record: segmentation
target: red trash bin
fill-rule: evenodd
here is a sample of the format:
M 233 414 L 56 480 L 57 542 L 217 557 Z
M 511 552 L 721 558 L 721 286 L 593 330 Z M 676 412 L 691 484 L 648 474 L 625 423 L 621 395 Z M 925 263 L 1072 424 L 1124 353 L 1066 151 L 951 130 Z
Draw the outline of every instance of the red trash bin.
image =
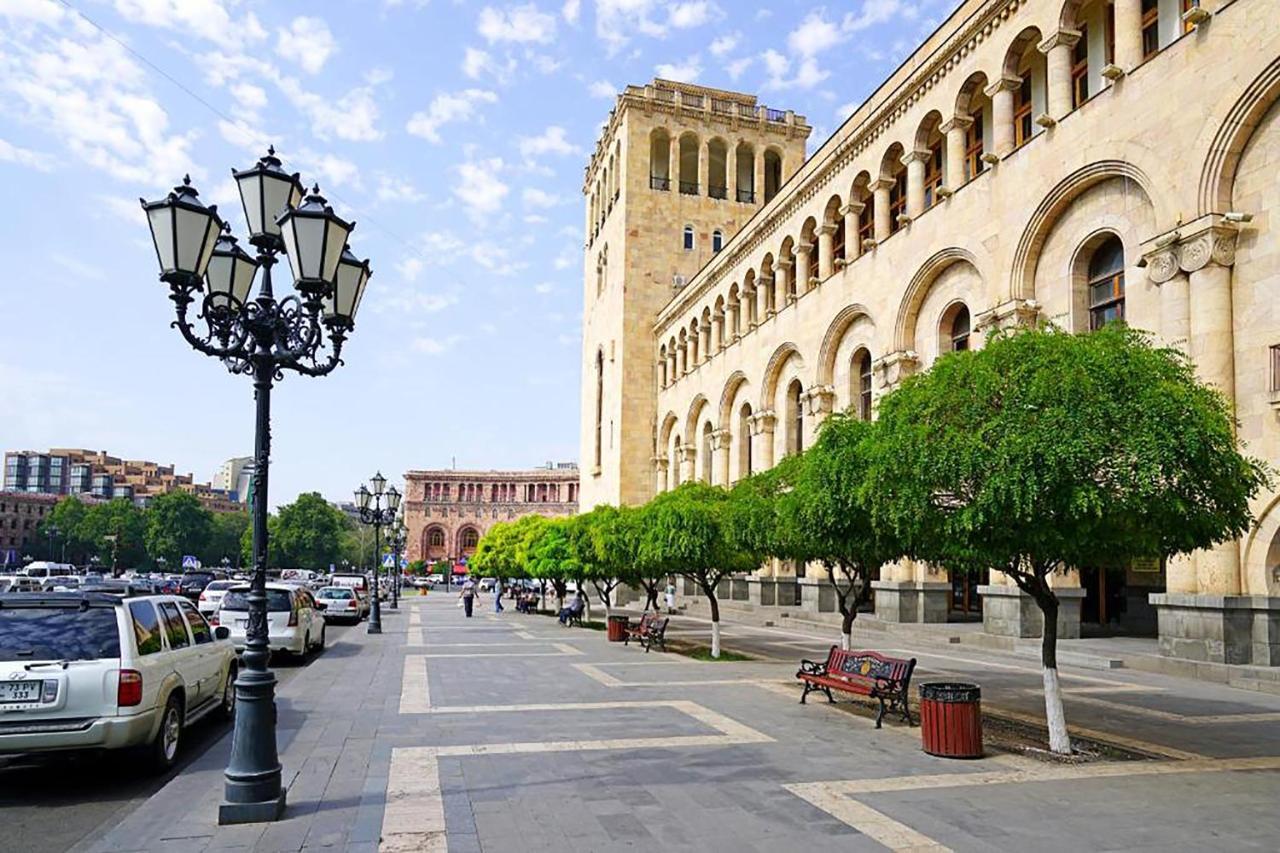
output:
M 923 750 L 930 755 L 954 758 L 980 758 L 983 754 L 983 742 L 979 686 L 974 684 L 934 682 L 922 684 L 919 688 Z
M 627 616 L 623 615 L 609 615 L 607 622 L 607 640 L 610 642 L 622 642 L 626 637 L 626 632 L 629 626 L 629 620 Z

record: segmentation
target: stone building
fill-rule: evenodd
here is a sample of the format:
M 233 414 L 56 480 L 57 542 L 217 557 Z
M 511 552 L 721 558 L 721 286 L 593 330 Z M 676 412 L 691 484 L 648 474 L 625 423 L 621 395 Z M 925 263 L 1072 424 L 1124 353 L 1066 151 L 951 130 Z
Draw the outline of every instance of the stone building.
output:
M 59 498 L 53 495 L 6 490 L 0 492 L 0 567 L 15 567 L 22 564 L 24 555 L 40 559 L 57 558 L 56 554 L 51 555 L 47 550 L 49 543 L 39 540 L 37 528 L 47 513 L 51 513 Z
M 515 471 L 412 470 L 405 473 L 405 493 L 402 504 L 407 532 L 407 560 L 461 559 L 472 555 L 481 536 L 497 521 L 509 521 L 528 514 L 563 516 L 576 514 L 578 505 L 579 475 L 577 466 L 572 463 L 549 464 L 543 468 Z
M 1280 19 L 1273 0 L 966 0 L 809 158 L 801 160 L 807 127 L 795 116 L 756 109 L 739 122 L 744 96 L 661 82 L 623 92 L 587 170 L 582 458 L 584 510 L 599 502 L 636 503 L 689 478 L 725 485 L 809 444 L 818 423 L 834 409 L 872 418 L 879 398 L 947 352 L 981 345 L 991 329 L 1043 321 L 1082 331 L 1119 317 L 1190 353 L 1199 374 L 1234 401 L 1248 452 L 1274 462 L 1280 454 L 1280 316 L 1273 305 L 1280 282 Z M 1280 665 L 1280 492 L 1256 500 L 1257 526 L 1246 538 L 1160 566 L 1083 567 L 1057 580 L 1066 637 L 1088 630 L 1157 633 L 1163 653 L 1220 662 Z M 892 621 L 938 621 L 981 612 L 988 632 L 1034 637 L 1041 629 L 1035 608 L 999 573 L 972 583 L 931 565 L 904 563 L 886 567 L 876 585 L 876 615 Z M 754 200 L 760 176 L 730 167 L 725 192 L 713 145 L 780 151 L 782 174 L 775 195 Z M 817 581 L 786 565 L 773 565 L 745 584 L 756 604 L 808 599 Z M 685 225 L 701 248 L 711 227 L 724 233 L 715 253 L 688 252 Z M 670 177 L 676 152 L 669 139 L 680 139 L 678 192 Z M 745 178 L 754 204 L 737 203 Z

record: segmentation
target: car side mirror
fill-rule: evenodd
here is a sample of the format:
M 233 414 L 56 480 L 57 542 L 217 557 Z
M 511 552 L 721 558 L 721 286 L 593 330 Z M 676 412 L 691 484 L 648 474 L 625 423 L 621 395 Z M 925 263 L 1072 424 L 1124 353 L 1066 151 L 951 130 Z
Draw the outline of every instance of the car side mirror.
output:
M 225 640 L 230 639 L 231 634 L 229 628 L 225 626 L 218 626 L 213 629 L 213 633 L 216 640 Z

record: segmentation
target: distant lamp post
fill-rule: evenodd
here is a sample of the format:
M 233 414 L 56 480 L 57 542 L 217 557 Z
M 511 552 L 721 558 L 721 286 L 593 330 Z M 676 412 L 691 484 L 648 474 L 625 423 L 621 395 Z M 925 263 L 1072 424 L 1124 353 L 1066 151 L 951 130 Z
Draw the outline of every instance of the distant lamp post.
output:
M 53 562 L 54 558 L 53 543 L 54 538 L 57 537 L 60 531 L 56 524 L 49 524 L 46 529 L 46 533 L 48 538 L 48 558 L 49 562 Z
M 362 523 L 373 527 L 375 538 L 372 593 L 372 608 L 367 628 L 367 634 L 378 634 L 382 632 L 380 603 L 379 598 L 379 571 L 381 560 L 381 527 L 392 525 L 400 504 L 401 496 L 394 486 L 384 492 L 386 480 L 378 471 L 370 481 L 371 490 L 362 484 L 355 492 L 355 500 Z M 382 507 L 382 500 L 385 495 L 387 507 Z
M 270 444 L 270 399 L 273 383 L 288 371 L 311 377 L 325 376 L 342 364 L 341 353 L 371 273 L 368 262 L 356 260 L 346 245 L 355 224 L 336 215 L 316 186 L 306 195 L 299 175 L 286 172 L 272 147 L 252 168 L 233 172 L 255 254 L 244 251 L 214 206 L 204 206 L 188 177 L 162 200 L 141 203 L 148 220 L 163 281 L 176 308 L 175 326 L 193 349 L 222 361 L 233 374 L 252 377 L 256 402 L 255 451 L 251 504 L 253 553 L 246 646 L 235 687 L 237 709 L 219 824 L 273 821 L 282 815 L 286 799 L 276 745 L 275 678 L 267 666 L 269 651 L 266 601 L 268 477 Z M 287 257 L 296 293 L 278 298 L 273 293 L 272 269 L 283 253 Z M 263 273 L 256 296 L 251 292 L 258 269 Z M 195 318 L 188 316 L 193 302 L 197 303 Z
M 397 515 L 394 521 L 390 532 L 389 541 L 392 550 L 393 562 L 392 589 L 392 609 L 398 609 L 398 600 L 401 587 L 403 572 L 401 568 L 401 554 L 405 546 L 406 534 L 402 515 Z

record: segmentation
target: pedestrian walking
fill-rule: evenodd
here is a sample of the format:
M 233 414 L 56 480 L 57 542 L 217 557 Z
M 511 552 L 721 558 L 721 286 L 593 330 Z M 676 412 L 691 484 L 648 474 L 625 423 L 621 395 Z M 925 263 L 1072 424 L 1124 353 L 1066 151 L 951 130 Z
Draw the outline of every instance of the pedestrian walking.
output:
M 504 609 L 501 602 L 503 591 L 503 587 L 500 581 L 496 581 L 495 584 L 494 610 L 495 614 L 503 612 Z
M 461 589 L 460 596 L 466 617 L 471 618 L 473 614 L 474 600 L 476 593 L 476 584 L 468 577 L 464 582 Z
M 675 612 L 675 600 L 676 588 L 673 579 L 669 579 L 664 591 L 667 611 L 670 614 Z

